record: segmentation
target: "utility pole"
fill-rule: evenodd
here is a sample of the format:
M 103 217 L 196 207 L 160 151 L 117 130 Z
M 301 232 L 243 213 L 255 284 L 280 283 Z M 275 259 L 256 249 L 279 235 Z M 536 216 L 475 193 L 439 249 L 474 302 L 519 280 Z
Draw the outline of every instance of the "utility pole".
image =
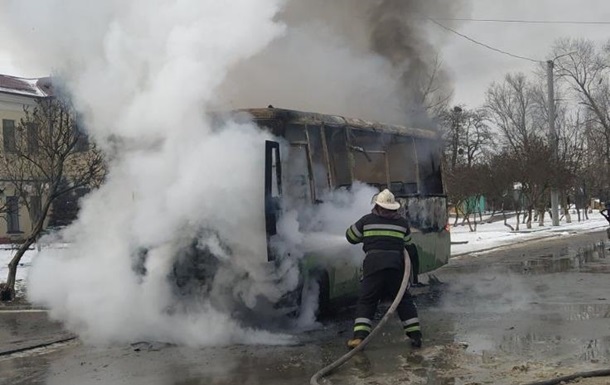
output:
M 459 133 L 462 108 L 456 105 L 453 110 L 453 120 L 454 118 L 453 125 L 452 151 L 452 156 L 451 165 L 453 171 L 457 163 L 457 159 L 459 147 Z
M 547 60 L 547 67 L 548 89 L 549 117 L 549 140 L 553 158 L 556 162 L 558 158 L 557 147 L 557 138 L 555 124 L 555 117 L 556 113 L 555 108 L 554 77 L 554 60 Z M 558 208 L 559 204 L 559 195 L 557 186 L 553 185 L 551 188 L 551 204 L 552 226 L 559 226 L 559 212 Z

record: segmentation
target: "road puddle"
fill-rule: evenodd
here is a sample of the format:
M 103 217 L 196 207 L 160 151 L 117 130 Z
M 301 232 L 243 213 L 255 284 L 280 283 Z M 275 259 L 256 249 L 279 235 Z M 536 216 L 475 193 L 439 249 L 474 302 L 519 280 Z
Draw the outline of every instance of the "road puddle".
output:
M 477 256 L 470 260 L 461 260 L 439 277 L 446 283 L 432 295 L 419 295 L 420 315 L 429 343 L 438 346 L 460 343 L 465 347 L 462 351 L 446 352 L 447 358 L 469 373 L 463 375 L 455 366 L 440 364 L 439 358 L 425 359 L 420 363 L 413 357 L 409 362 L 418 377 L 423 378 L 429 366 L 435 368 L 439 379 L 421 383 L 443 383 L 441 377 L 452 378 L 459 384 L 465 377 L 470 381 L 487 379 L 484 368 L 493 368 L 493 372 L 502 372 L 510 376 L 496 383 L 517 383 L 507 378 L 531 378 L 532 374 L 547 372 L 550 378 L 561 370 L 576 370 L 610 363 L 610 281 L 606 274 L 610 272 L 610 261 L 606 242 L 590 242 L 559 247 L 542 245 L 537 249 L 507 250 L 482 262 L 483 257 Z
M 586 264 L 606 258 L 607 252 L 607 247 L 604 242 L 602 242 L 586 247 L 582 247 L 575 250 L 571 250 L 567 248 L 563 248 L 556 252 L 539 256 L 525 261 L 510 264 L 511 270 L 525 274 L 543 274 L 567 272 L 584 268 Z

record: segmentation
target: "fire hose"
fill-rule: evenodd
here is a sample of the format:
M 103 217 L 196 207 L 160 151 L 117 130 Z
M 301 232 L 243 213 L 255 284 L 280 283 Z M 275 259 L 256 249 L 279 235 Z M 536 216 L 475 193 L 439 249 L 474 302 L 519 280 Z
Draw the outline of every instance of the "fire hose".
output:
M 310 385 L 319 385 L 318 380 L 329 374 L 347 362 L 363 349 L 381 330 L 384 325 L 395 311 L 409 285 L 410 271 L 411 270 L 410 259 L 406 250 L 404 253 L 404 262 L 405 266 L 403 278 L 401 285 L 395 298 L 391 305 L 383 317 L 372 331 L 358 346 L 329 365 L 323 368 L 312 376 L 310 381 Z
M 524 384 L 527 385 L 556 385 L 573 381 L 577 379 L 586 378 L 599 377 L 603 377 L 610 376 L 610 369 L 603 369 L 597 370 L 577 373 L 560 377 L 554 378 L 554 379 L 535 382 Z

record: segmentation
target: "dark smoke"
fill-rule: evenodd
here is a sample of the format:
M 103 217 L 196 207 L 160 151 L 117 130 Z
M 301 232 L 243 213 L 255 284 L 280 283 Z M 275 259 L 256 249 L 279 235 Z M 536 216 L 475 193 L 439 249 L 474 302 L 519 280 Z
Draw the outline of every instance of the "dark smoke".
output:
M 441 102 L 451 94 L 451 88 L 449 76 L 441 66 L 439 48 L 435 46 L 430 37 L 429 22 L 426 17 L 435 17 L 442 18 L 454 16 L 464 9 L 464 1 L 454 1 L 398 0 L 381 0 L 372 10 L 369 18 L 371 29 L 371 46 L 373 51 L 388 59 L 400 74 L 401 94 L 405 109 L 410 112 L 408 118 L 411 123 L 423 122 L 429 116 L 428 109 L 432 109 L 436 104 Z
M 442 45 L 447 33 L 430 22 L 427 17 L 445 18 L 463 16 L 469 12 L 468 1 L 412 0 L 292 0 L 279 18 L 288 25 L 285 35 L 252 60 L 242 64 L 233 74 L 229 99 L 233 107 L 260 106 L 271 104 L 275 106 L 350 116 L 398 124 L 428 125 L 434 109 L 450 98 L 452 91 L 451 80 L 442 63 Z

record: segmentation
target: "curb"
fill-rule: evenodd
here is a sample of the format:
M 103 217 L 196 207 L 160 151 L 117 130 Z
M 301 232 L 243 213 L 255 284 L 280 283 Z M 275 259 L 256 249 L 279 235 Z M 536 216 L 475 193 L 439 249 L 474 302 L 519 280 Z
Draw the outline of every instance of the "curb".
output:
M 48 347 L 52 345 L 69 342 L 78 338 L 77 336 L 72 335 L 72 336 L 53 339 L 48 341 L 43 342 L 31 345 L 28 345 L 16 348 L 4 350 L 0 350 L 0 357 L 3 357 L 36 349 L 41 348 Z

